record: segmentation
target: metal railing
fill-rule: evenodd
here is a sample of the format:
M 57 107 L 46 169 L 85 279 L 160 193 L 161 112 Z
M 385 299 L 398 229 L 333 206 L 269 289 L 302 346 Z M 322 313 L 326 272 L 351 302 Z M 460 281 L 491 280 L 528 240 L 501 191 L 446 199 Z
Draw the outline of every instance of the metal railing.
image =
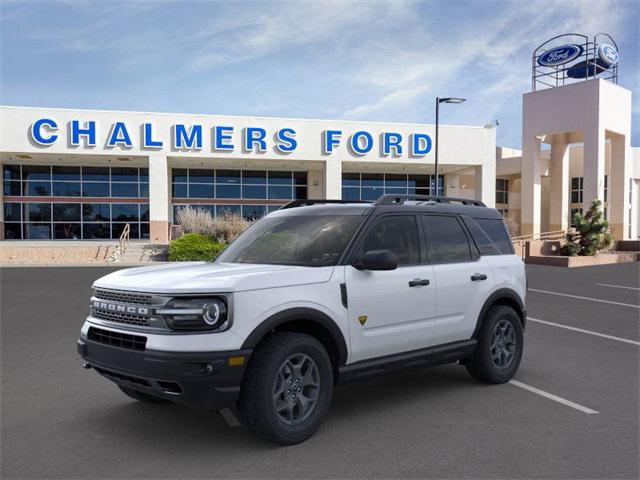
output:
M 113 253 L 107 260 L 107 262 L 118 262 L 122 261 L 122 259 L 129 245 L 130 239 L 130 232 L 131 228 L 129 223 L 127 223 L 124 228 L 119 238 L 118 244 L 115 249 Z
M 567 233 L 575 233 L 575 228 L 569 228 L 569 229 L 535 233 L 533 234 L 512 237 L 512 242 L 517 253 L 524 259 L 527 257 L 530 245 L 529 242 L 536 241 L 550 241 L 565 240 Z
M 512 243 L 523 243 L 529 241 L 556 240 L 565 238 L 566 234 L 574 230 L 575 229 L 566 229 L 564 230 L 560 230 L 544 232 L 535 233 L 531 234 L 512 237 Z

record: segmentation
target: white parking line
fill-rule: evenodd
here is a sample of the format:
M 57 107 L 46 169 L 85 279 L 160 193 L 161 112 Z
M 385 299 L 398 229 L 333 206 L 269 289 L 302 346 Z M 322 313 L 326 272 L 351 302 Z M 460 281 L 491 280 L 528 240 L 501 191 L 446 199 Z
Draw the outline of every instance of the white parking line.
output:
M 640 288 L 636 287 L 624 286 L 611 284 L 597 283 L 596 286 L 602 286 L 614 288 L 626 289 L 640 291 Z
M 543 324 L 561 328 L 587 334 L 597 336 L 599 337 L 640 346 L 640 342 L 620 337 L 613 336 L 592 331 L 560 324 L 542 320 L 530 317 L 527 317 L 527 321 L 530 321 Z
M 229 427 L 240 427 L 241 425 L 240 421 L 237 418 L 230 408 L 225 408 L 221 410 L 220 409 L 219 413 L 222 417 Z
M 596 302 L 611 304 L 639 309 L 640 309 L 640 305 L 629 304 L 602 299 L 581 296 L 562 293 L 543 290 L 529 288 L 528 291 L 547 294 L 560 296 Z
M 570 401 L 558 396 L 554 395 L 550 393 L 528 385 L 514 380 L 510 380 L 509 384 L 513 385 L 544 397 L 569 407 L 582 412 L 586 414 L 598 414 L 599 412 L 589 408 Z

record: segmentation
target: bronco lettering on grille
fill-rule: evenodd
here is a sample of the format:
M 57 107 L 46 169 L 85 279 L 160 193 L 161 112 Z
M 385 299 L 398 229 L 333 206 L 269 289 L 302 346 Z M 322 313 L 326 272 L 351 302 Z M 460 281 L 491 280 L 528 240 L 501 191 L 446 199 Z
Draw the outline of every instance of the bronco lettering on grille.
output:
M 104 310 L 119 313 L 131 314 L 136 315 L 145 316 L 149 315 L 149 307 L 141 307 L 118 304 L 107 302 L 95 300 L 92 303 L 93 307 L 99 310 Z

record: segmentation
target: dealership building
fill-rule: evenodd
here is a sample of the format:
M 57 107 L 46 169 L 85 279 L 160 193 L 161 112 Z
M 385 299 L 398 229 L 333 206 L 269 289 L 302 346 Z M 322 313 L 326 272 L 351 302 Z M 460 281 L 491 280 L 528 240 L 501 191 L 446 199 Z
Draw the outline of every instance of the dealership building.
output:
M 479 200 L 501 210 L 514 234 L 531 235 L 569 229 L 573 213 L 586 210 L 594 199 L 601 199 L 615 239 L 637 239 L 640 235 L 640 150 L 631 146 L 631 91 L 617 85 L 617 52 L 610 43 L 585 37 L 560 46 L 547 42 L 533 52 L 532 91 L 523 95 L 523 150 L 496 147 L 496 127 L 440 125 L 436 136 L 435 125 L 367 122 L 13 107 L 0 107 L 0 164 L 2 171 L 0 221 L 0 240 L 116 240 L 128 223 L 131 238 L 162 245 L 170 240 L 177 210 L 189 205 L 208 210 L 215 216 L 229 211 L 254 220 L 296 199 L 376 200 L 381 194 L 445 195 Z M 438 141 L 438 179 L 435 175 L 436 137 Z M 579 79 L 570 80 L 572 70 Z
M 2 129 L 0 144 L 0 161 L 3 170 L 1 227 L 3 239 L 79 239 L 90 240 L 118 238 L 127 222 L 131 227 L 131 238 L 146 239 L 153 243 L 167 243 L 177 208 L 190 205 L 209 210 L 215 215 L 230 211 L 254 220 L 295 199 L 312 198 L 374 200 L 384 193 L 468 196 L 464 190 L 493 207 L 495 200 L 495 129 L 444 125 L 439 127 L 439 179 L 434 178 L 434 129 L 433 125 L 395 124 L 221 116 L 1 107 Z M 459 177 L 473 178 L 473 185 L 459 186 Z

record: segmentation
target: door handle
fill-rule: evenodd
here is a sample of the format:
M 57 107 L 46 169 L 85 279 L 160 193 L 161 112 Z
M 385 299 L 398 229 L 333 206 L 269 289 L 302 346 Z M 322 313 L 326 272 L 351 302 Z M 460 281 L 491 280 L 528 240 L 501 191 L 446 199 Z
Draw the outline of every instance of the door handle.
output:
M 430 284 L 430 281 L 427 279 L 416 279 L 409 281 L 409 287 L 424 286 L 426 286 Z
M 485 274 L 476 273 L 471 276 L 471 281 L 478 281 L 485 280 L 487 279 L 487 275 Z

